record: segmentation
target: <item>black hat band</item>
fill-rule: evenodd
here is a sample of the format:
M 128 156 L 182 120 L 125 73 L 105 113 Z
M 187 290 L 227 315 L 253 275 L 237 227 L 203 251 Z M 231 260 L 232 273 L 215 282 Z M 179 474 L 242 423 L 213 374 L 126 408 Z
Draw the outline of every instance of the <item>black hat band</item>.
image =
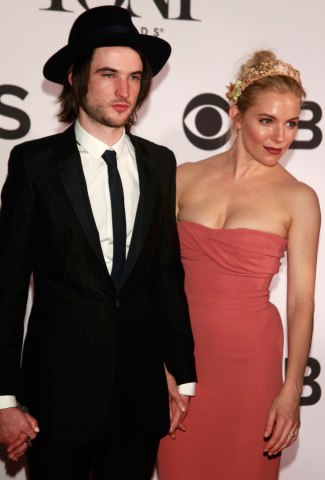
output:
M 132 30 L 128 27 L 124 26 L 105 26 L 107 27 L 102 27 L 94 30 L 87 34 L 88 35 L 84 38 L 90 37 L 94 35 L 101 34 L 121 33 L 138 33 L 136 29 Z

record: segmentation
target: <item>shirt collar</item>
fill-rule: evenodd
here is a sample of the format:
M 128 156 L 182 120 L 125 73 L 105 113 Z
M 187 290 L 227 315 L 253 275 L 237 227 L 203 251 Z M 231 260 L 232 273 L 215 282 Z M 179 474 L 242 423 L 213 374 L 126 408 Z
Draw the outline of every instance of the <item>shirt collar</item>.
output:
M 90 134 L 82 127 L 78 121 L 76 121 L 74 126 L 76 138 L 78 145 L 80 151 L 84 150 L 90 153 L 93 157 L 98 158 L 102 157 L 103 153 L 108 149 L 115 149 L 117 156 L 117 158 L 122 157 L 123 153 L 127 148 L 128 138 L 124 129 L 122 134 L 119 140 L 115 144 L 111 145 L 107 145 Z

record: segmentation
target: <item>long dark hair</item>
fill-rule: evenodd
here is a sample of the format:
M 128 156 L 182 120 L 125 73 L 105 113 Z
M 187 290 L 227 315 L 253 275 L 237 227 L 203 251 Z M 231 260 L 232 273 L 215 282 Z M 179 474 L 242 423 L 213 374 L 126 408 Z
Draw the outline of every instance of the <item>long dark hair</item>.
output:
M 80 105 L 87 95 L 90 67 L 93 56 L 94 49 L 79 57 L 67 73 L 61 93 L 58 98 L 58 102 L 61 108 L 58 114 L 58 119 L 62 122 L 68 124 L 72 123 L 78 118 Z M 147 59 L 142 53 L 138 51 L 143 64 L 143 73 L 141 79 L 140 91 L 137 100 L 135 109 L 129 118 L 125 126 L 126 130 L 130 131 L 131 127 L 137 122 L 137 113 L 140 108 L 148 96 L 151 88 L 152 80 L 152 72 L 151 67 Z M 72 86 L 67 78 L 72 73 Z

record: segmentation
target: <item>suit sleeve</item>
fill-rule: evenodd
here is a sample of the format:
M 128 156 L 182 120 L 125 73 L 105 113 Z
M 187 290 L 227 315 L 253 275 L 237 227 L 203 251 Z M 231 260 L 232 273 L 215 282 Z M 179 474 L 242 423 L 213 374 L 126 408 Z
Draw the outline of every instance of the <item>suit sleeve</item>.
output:
M 169 181 L 167 203 L 164 219 L 161 239 L 159 249 L 159 263 L 160 297 L 164 328 L 164 361 L 166 366 L 169 371 L 175 378 L 178 385 L 197 381 L 195 368 L 194 351 L 194 343 L 191 329 L 188 309 L 186 297 L 184 290 L 184 273 L 180 257 L 180 248 L 177 230 L 175 211 L 176 197 L 176 161 L 174 156 L 171 152 L 172 158 L 172 163 Z
M 20 365 L 24 328 L 24 321 L 32 264 L 31 240 L 34 203 L 34 197 L 31 184 L 28 180 L 22 156 L 18 154 L 19 150 L 16 146 L 12 151 L 9 161 L 8 174 L 1 195 L 0 226 L 0 395 L 16 395 L 18 386 Z

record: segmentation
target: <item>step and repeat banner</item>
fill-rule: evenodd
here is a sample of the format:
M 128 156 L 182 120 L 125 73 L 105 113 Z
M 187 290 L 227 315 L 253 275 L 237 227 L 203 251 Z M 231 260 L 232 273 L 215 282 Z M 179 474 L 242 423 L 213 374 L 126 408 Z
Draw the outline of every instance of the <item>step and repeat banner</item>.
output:
M 56 98 L 60 91 L 59 87 L 43 79 L 42 68 L 49 56 L 67 43 L 68 34 L 74 19 L 86 9 L 103 5 L 116 5 L 129 9 L 139 31 L 164 38 L 171 43 L 173 50 L 169 63 L 155 79 L 151 96 L 142 109 L 134 133 L 168 146 L 175 152 L 179 164 L 188 161 L 193 162 L 225 150 L 229 126 L 225 88 L 235 77 L 239 67 L 254 50 L 270 48 L 282 59 L 300 70 L 307 97 L 302 113 L 302 119 L 295 148 L 288 152 L 282 163 L 294 176 L 312 186 L 319 195 L 322 210 L 325 211 L 325 148 L 323 138 L 325 127 L 323 112 L 325 105 L 324 87 L 325 67 L 325 32 L 324 28 L 325 6 L 323 0 L 302 1 L 276 0 L 266 3 L 259 0 L 117 0 L 106 1 L 92 0 L 0 0 L 0 188 L 5 180 L 9 153 L 13 146 L 20 142 L 58 132 L 64 128 L 57 120 Z M 324 370 L 325 366 L 325 299 L 324 295 L 325 269 L 325 238 L 321 233 L 318 267 L 314 337 L 306 374 L 302 401 L 302 425 L 297 443 L 283 453 L 280 480 L 325 480 L 324 444 L 325 420 Z M 281 272 L 272 285 L 271 299 L 278 307 L 285 324 L 286 266 L 284 262 Z M 7 462 L 3 451 L 0 455 L 0 480 L 10 479 L 25 480 L 26 474 L 23 462 L 18 465 Z

